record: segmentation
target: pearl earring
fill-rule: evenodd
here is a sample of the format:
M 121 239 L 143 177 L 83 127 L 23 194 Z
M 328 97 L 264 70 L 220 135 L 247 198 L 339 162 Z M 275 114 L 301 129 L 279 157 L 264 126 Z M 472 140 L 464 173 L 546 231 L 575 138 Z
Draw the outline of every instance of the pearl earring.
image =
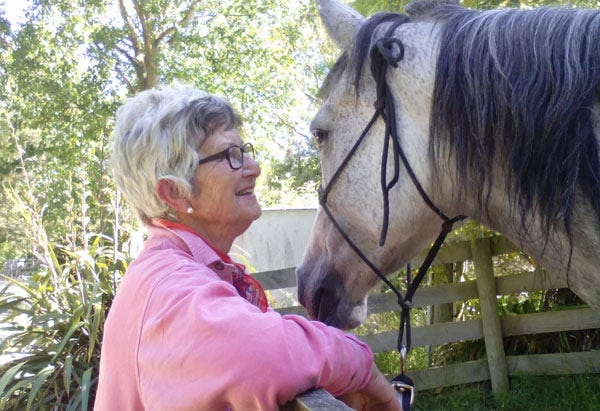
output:
M 186 211 L 187 211 L 188 214 L 192 214 L 194 211 L 192 207 L 188 207 Z

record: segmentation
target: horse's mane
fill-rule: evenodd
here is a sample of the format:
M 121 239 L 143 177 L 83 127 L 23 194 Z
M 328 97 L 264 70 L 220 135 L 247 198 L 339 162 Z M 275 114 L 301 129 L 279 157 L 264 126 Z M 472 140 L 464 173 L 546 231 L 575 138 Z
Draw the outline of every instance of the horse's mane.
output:
M 442 26 L 430 124 L 431 156 L 453 155 L 459 168 L 459 185 L 464 193 L 478 193 L 481 206 L 486 207 L 492 181 L 492 166 L 501 156 L 509 191 L 513 195 L 508 200 L 520 212 L 522 227 L 526 230 L 530 210 L 537 209 L 548 232 L 561 220 L 569 232 L 575 196 L 580 192 L 589 201 L 600 221 L 600 167 L 598 143 L 593 132 L 593 110 L 600 108 L 600 12 L 563 7 L 528 10 L 497 10 L 482 12 L 465 9 L 449 2 L 425 0 L 406 7 L 411 19 L 436 21 Z M 394 13 L 381 13 L 373 16 L 362 26 L 350 51 L 343 54 L 330 72 L 322 90 L 326 92 L 345 70 L 353 71 L 357 90 L 374 36 L 381 24 L 388 23 L 397 26 L 409 21 L 405 15 Z
M 526 230 L 528 210 L 537 209 L 547 232 L 561 220 L 569 233 L 574 201 L 580 191 L 595 210 L 596 220 L 600 220 L 600 171 L 599 148 L 593 129 L 593 110 L 600 108 L 600 12 L 562 7 L 527 10 L 499 10 L 478 12 L 451 5 L 443 5 L 426 11 L 425 16 L 443 22 L 432 104 L 430 127 L 432 155 L 439 154 L 445 149 L 454 154 L 459 168 L 462 190 L 480 193 L 480 204 L 485 204 L 490 190 L 494 157 L 501 158 L 511 197 L 507 199 L 520 211 L 522 227 Z

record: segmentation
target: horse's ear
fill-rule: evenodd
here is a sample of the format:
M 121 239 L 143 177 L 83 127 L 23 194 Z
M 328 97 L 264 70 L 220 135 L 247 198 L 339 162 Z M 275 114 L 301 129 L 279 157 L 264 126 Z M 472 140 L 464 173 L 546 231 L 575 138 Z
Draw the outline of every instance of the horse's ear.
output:
M 347 50 L 354 37 L 366 19 L 360 14 L 350 7 L 335 0 L 316 0 L 318 9 L 322 20 L 326 28 L 329 35 L 342 50 Z

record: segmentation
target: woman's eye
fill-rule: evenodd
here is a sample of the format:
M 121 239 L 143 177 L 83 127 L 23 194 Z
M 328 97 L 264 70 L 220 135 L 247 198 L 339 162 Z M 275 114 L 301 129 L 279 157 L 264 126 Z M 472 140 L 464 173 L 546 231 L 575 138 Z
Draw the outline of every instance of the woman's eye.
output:
M 313 135 L 318 144 L 320 144 L 324 142 L 328 135 L 328 132 L 324 130 L 320 129 L 315 129 L 311 131 Z

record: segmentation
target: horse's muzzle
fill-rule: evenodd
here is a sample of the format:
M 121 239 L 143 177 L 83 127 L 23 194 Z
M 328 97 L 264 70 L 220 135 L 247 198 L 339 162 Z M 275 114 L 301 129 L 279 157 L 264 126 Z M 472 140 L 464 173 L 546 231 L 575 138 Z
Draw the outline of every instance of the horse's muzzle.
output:
M 305 267 L 301 265 L 297 270 L 298 282 L 298 292 L 299 302 L 306 308 L 309 318 L 323 322 L 328 325 L 338 328 L 346 330 L 354 328 L 360 325 L 364 319 L 366 310 L 366 305 L 363 301 L 359 305 L 349 304 L 346 300 L 346 293 L 344 292 L 342 280 L 332 273 L 328 273 L 318 285 L 311 287 L 306 280 L 316 273 L 307 273 Z

